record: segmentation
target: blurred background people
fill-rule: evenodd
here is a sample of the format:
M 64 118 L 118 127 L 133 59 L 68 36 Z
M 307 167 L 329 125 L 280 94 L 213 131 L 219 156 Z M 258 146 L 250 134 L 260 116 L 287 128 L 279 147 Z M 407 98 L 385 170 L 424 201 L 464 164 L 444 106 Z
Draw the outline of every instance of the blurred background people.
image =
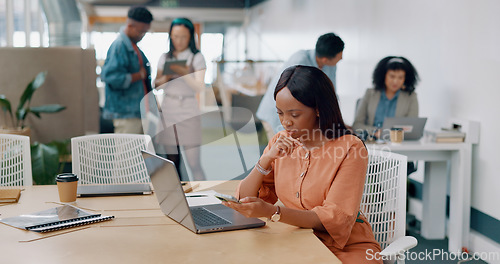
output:
M 373 82 L 374 88 L 368 89 L 357 107 L 355 119 L 353 126 L 354 131 L 365 140 L 374 139 L 379 139 L 383 133 L 381 131 L 385 117 L 418 117 L 418 102 L 417 95 L 414 91 L 419 80 L 418 73 L 410 61 L 403 57 L 389 56 L 379 61 L 373 73 Z M 413 162 L 408 162 L 407 171 L 407 176 L 417 170 L 417 165 Z
M 386 117 L 418 117 L 418 102 L 417 95 L 414 91 L 419 79 L 417 71 L 411 63 L 405 57 L 388 56 L 379 61 L 373 73 L 373 82 L 374 88 L 368 89 L 358 105 L 354 122 L 353 127 L 356 133 L 372 136 L 379 138 L 381 134 L 381 128 Z
M 336 88 L 336 64 L 342 59 L 342 55 L 344 48 L 344 43 L 341 38 L 333 33 L 326 33 L 318 38 L 315 49 L 311 50 L 301 50 L 293 54 L 283 65 L 282 70 L 295 65 L 300 65 L 316 67 L 325 73 Z M 283 130 L 279 120 L 274 99 L 274 89 L 278 81 L 279 76 L 276 76 L 270 83 L 256 113 L 256 115 L 262 122 L 267 134 L 269 141 L 275 133 Z
M 143 133 L 140 109 L 140 101 L 148 92 L 152 90 L 151 83 L 151 78 L 149 62 L 143 52 L 138 48 L 137 43 L 141 41 L 144 36 L 150 29 L 150 24 L 153 19 L 152 15 L 145 7 L 139 6 L 129 8 L 126 25 L 120 31 L 119 35 L 109 48 L 105 62 L 102 68 L 101 78 L 105 84 L 105 103 L 103 111 L 103 119 L 113 119 L 114 133 Z
M 196 37 L 193 23 L 188 18 L 177 18 L 172 21 L 169 33 L 169 51 L 161 55 L 158 64 L 157 76 L 154 82 L 156 89 L 163 90 L 163 98 L 161 106 L 163 113 L 163 117 L 166 122 L 167 129 L 159 141 L 165 146 L 167 158 L 175 162 L 179 171 L 180 155 L 180 146 L 184 148 L 185 158 L 193 176 L 193 180 L 204 180 L 205 176 L 200 163 L 201 127 L 199 104 L 196 97 L 198 93 L 205 90 L 204 76 L 205 78 L 206 65 L 204 57 L 198 49 L 195 40 Z M 185 65 L 170 65 L 170 70 L 174 73 L 170 73 L 164 68 L 167 61 L 187 60 Z

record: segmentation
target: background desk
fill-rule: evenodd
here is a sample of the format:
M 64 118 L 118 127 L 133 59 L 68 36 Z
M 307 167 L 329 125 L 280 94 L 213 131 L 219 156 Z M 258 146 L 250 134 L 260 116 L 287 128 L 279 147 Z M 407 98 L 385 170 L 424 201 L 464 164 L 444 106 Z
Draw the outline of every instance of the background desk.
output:
M 1 251 L 0 262 L 5 263 L 181 263 L 313 263 L 341 263 L 315 236 L 310 229 L 301 229 L 281 223 L 268 223 L 265 227 L 261 228 L 197 235 L 166 217 L 160 210 L 155 195 L 107 197 L 89 198 L 78 198 L 76 206 L 92 209 L 105 215 L 115 215 L 115 220 L 85 226 L 42 234 L 21 230 L 0 223 L 0 247 Z M 57 204 L 47 202 L 58 201 L 57 186 L 32 186 L 22 192 L 19 203 L 0 207 L 1 218 L 38 211 L 57 206 Z M 232 194 L 236 187 L 237 182 L 203 182 L 195 191 L 206 189 L 214 189 L 222 193 Z
M 407 141 L 400 144 L 367 144 L 368 149 L 376 149 L 398 153 L 408 156 L 408 160 L 421 160 L 425 161 L 425 169 L 423 191 L 423 208 L 421 232 L 423 237 L 429 239 L 445 239 L 446 206 L 447 184 L 448 176 L 450 183 L 450 210 L 448 228 L 448 236 L 449 240 L 448 249 L 451 252 L 461 252 L 463 247 L 468 247 L 470 224 L 471 176 L 472 145 L 468 143 L 439 143 L 429 142 L 424 139 L 416 142 Z

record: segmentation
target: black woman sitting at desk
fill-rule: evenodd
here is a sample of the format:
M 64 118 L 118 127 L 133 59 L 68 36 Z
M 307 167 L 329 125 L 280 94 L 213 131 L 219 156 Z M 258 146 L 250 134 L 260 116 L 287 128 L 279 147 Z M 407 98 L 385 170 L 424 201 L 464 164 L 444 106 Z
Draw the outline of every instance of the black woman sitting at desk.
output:
M 274 222 L 278 221 L 304 228 L 312 228 L 316 236 L 344 263 L 382 263 L 376 259 L 367 259 L 367 252 L 379 252 L 380 248 L 366 219 L 360 211 L 360 205 L 368 161 L 368 153 L 362 141 L 351 132 L 344 124 L 332 82 L 325 73 L 316 67 L 296 65 L 288 68 L 282 73 L 274 92 L 276 107 L 280 121 L 285 130 L 279 132 L 270 141 L 254 168 L 245 179 L 241 181 L 237 194 L 241 203 L 227 202 L 222 203 L 249 217 L 268 217 Z M 284 206 L 275 205 L 279 198 Z M 285 248 L 288 241 L 283 241 Z

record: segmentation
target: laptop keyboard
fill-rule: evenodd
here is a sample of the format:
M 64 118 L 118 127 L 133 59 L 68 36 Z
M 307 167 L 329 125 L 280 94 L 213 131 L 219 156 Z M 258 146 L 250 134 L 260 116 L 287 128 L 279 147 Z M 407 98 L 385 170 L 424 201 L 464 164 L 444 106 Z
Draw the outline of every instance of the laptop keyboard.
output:
M 191 208 L 191 211 L 195 224 L 202 227 L 207 226 L 219 225 L 230 224 L 230 222 L 220 217 L 204 208 L 200 207 L 196 208 Z

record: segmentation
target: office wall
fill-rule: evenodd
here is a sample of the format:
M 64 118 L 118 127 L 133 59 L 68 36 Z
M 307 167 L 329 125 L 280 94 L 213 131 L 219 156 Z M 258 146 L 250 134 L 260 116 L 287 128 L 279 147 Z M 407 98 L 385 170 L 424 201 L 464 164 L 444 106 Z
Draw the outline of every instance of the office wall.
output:
M 493 0 L 466 1 L 446 0 L 437 1 L 431 0 L 406 1 L 388 0 L 369 1 L 365 0 L 344 1 L 340 0 L 270 0 L 252 9 L 249 30 L 249 58 L 256 59 L 288 58 L 296 49 L 313 48 L 318 36 L 332 31 L 340 35 L 346 44 L 343 60 L 338 64 L 337 85 L 342 110 L 347 122 L 351 123 L 354 118 L 354 102 L 371 84 L 371 75 L 376 62 L 388 55 L 401 55 L 407 57 L 419 71 L 421 81 L 417 88 L 420 106 L 420 115 L 429 117 L 428 127 L 440 127 L 449 117 L 459 117 L 480 122 L 480 145 L 474 148 L 472 183 L 472 207 L 500 221 L 500 210 L 497 203 L 500 198 L 497 159 L 500 146 L 497 134 L 500 130 L 499 113 L 500 32 L 497 27 L 500 23 L 500 2 Z
M 31 128 L 31 140 L 45 143 L 55 140 L 61 140 L 90 133 L 99 133 L 99 118 L 98 97 L 96 85 L 96 63 L 94 50 L 84 50 L 78 47 L 59 47 L 57 48 L 0 48 L 0 94 L 5 94 L 12 104 L 12 108 L 16 109 L 20 97 L 26 86 L 39 72 L 44 71 L 48 72 L 45 82 L 34 94 L 32 98 L 31 106 L 36 106 L 48 104 L 61 104 L 67 108 L 58 113 L 41 114 L 41 120 L 33 115 L 27 117 L 27 123 Z M 2 114 L 0 118 L 0 126 L 6 123 Z

